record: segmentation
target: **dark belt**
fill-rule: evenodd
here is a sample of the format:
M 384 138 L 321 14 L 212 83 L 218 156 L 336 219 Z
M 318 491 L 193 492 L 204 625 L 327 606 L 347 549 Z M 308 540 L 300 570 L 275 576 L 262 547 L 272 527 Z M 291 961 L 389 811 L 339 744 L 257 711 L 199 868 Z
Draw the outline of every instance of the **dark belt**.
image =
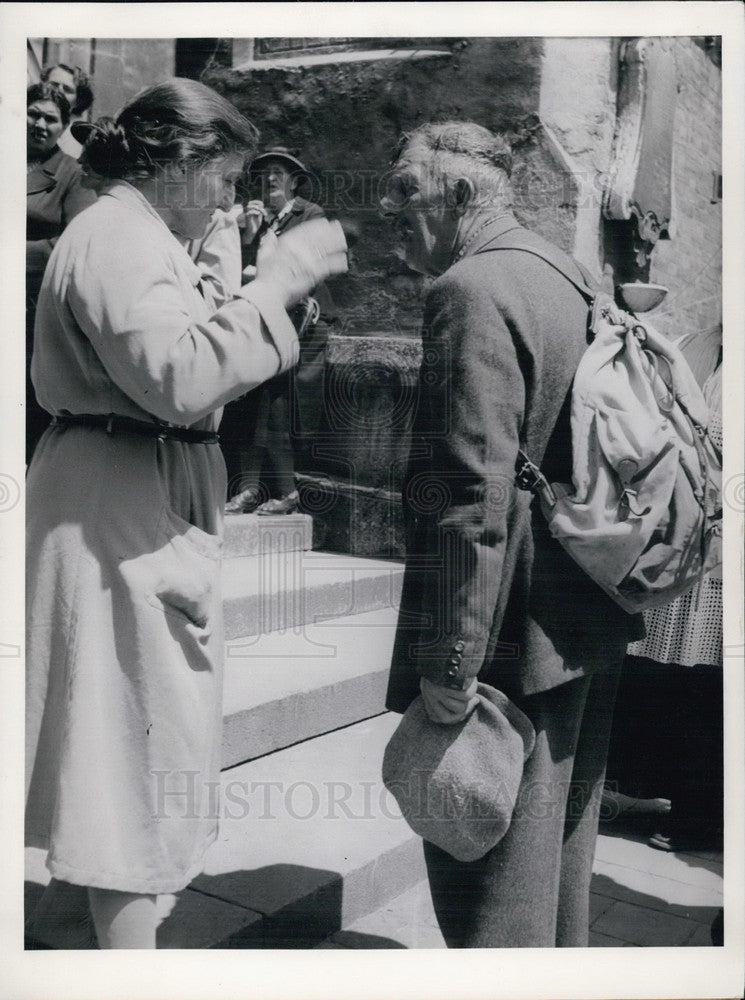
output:
M 70 415 L 64 414 L 55 416 L 50 426 L 62 429 L 72 426 L 82 426 L 103 429 L 109 434 L 134 434 L 163 440 L 176 440 L 187 443 L 216 444 L 220 441 L 217 432 L 164 425 L 153 423 L 115 414 L 88 414 Z

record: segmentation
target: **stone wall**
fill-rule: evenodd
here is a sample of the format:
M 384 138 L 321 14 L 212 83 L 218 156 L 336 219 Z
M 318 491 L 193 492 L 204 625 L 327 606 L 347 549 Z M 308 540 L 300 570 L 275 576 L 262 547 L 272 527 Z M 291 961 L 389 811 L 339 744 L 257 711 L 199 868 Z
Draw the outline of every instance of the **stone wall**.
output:
M 513 181 L 516 216 L 582 260 L 598 277 L 612 241 L 629 242 L 633 223 L 607 222 L 602 215 L 603 188 L 613 151 L 618 83 L 619 39 L 421 39 L 422 45 L 447 51 L 429 59 L 237 71 L 211 70 L 203 78 L 226 95 L 262 128 L 263 142 L 297 146 L 321 178 L 312 195 L 331 213 L 354 220 L 359 233 L 348 276 L 336 282 L 334 293 L 343 314 L 342 330 L 330 339 L 326 373 L 326 420 L 321 434 L 301 457 L 304 506 L 314 515 L 316 546 L 333 550 L 400 558 L 404 551 L 399 489 L 406 457 L 419 352 L 418 330 L 427 280 L 412 275 L 394 254 L 388 226 L 375 215 L 376 196 L 398 134 L 424 121 L 449 118 L 471 119 L 510 134 L 517 155 Z M 721 170 L 720 71 L 693 39 L 679 38 L 674 41 L 680 88 L 675 120 L 675 225 L 672 239 L 656 244 L 648 277 L 671 288 L 667 301 L 651 318 L 667 333 L 709 329 L 721 320 L 721 206 L 711 201 L 713 175 Z
M 678 86 L 674 140 L 674 203 L 672 240 L 659 242 L 652 256 L 650 279 L 671 289 L 665 301 L 650 317 L 661 330 L 673 336 L 693 331 L 706 332 L 720 324 L 722 319 L 722 303 L 721 299 L 722 203 L 713 198 L 714 177 L 722 172 L 721 97 L 721 71 L 702 46 L 690 38 L 676 38 L 675 55 Z
M 578 191 L 573 244 L 570 248 L 575 256 L 598 277 L 602 269 L 601 216 L 603 189 L 612 151 L 616 117 L 618 40 L 605 38 L 549 38 L 544 41 L 539 111 L 542 128 L 551 149 L 561 166 L 573 179 Z
M 353 220 L 359 232 L 349 275 L 334 283 L 333 291 L 342 311 L 344 334 L 376 332 L 416 336 L 427 280 L 412 274 L 394 254 L 389 226 L 376 215 L 377 196 L 399 134 L 427 120 L 471 119 L 489 128 L 508 132 L 516 152 L 514 182 L 516 215 L 566 249 L 574 249 L 577 191 L 574 179 L 558 161 L 539 122 L 543 40 L 532 38 L 470 39 L 418 39 L 420 49 L 441 50 L 435 57 L 366 62 L 348 62 L 283 69 L 208 70 L 201 78 L 224 94 L 261 128 L 263 144 L 280 143 L 298 148 L 320 178 L 311 195 L 333 214 Z

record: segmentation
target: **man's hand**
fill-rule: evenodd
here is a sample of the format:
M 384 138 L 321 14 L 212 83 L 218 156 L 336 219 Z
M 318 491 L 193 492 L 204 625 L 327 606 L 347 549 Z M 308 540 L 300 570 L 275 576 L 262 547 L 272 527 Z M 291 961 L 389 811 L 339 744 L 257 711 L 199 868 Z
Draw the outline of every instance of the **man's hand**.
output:
M 295 227 L 278 237 L 271 231 L 267 232 L 261 242 L 257 256 L 257 268 L 256 281 L 273 285 L 277 291 L 285 308 L 290 307 L 306 296 L 324 280 L 333 275 L 345 273 L 348 269 L 345 238 L 340 224 L 323 219 L 313 219 Z
M 453 725 L 462 722 L 474 709 L 478 703 L 477 688 L 477 679 L 473 678 L 467 688 L 459 690 L 436 684 L 422 677 L 420 681 L 420 689 L 426 712 L 431 720 L 438 723 Z

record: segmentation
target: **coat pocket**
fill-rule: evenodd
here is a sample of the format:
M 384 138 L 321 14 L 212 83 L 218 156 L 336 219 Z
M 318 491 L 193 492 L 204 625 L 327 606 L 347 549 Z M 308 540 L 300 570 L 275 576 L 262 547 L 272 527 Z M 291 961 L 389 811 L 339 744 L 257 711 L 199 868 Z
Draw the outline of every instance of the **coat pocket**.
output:
M 184 520 L 167 507 L 162 513 L 158 533 L 158 549 L 152 556 L 152 583 L 148 597 L 149 602 L 169 615 L 182 619 L 202 630 L 210 630 L 219 600 L 219 581 L 221 542 L 219 538 Z

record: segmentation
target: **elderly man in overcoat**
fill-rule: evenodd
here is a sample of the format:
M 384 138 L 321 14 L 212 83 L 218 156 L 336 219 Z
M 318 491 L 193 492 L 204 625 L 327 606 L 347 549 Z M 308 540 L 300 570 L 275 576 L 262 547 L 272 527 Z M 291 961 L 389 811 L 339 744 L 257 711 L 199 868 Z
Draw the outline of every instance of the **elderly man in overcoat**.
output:
M 627 615 L 587 577 L 551 537 L 537 500 L 514 485 L 518 448 L 526 452 L 551 481 L 571 481 L 570 391 L 574 373 L 587 342 L 587 303 L 567 276 L 584 283 L 578 267 L 562 251 L 520 226 L 509 210 L 510 148 L 502 138 L 473 123 L 423 125 L 402 139 L 380 210 L 393 221 L 410 268 L 435 277 L 426 300 L 423 325 L 423 355 L 410 458 L 403 489 L 408 541 L 405 578 L 387 699 L 388 708 L 402 713 L 420 692 L 430 719 L 444 725 L 460 723 L 475 707 L 476 678 L 501 690 L 532 720 L 537 744 L 525 767 L 511 826 L 502 841 L 479 861 L 464 863 L 425 841 L 424 848 L 433 902 L 449 947 L 543 947 L 587 945 L 590 882 L 610 724 L 619 671 L 627 642 L 643 633 L 639 617 Z M 524 251 L 528 245 L 550 260 Z

